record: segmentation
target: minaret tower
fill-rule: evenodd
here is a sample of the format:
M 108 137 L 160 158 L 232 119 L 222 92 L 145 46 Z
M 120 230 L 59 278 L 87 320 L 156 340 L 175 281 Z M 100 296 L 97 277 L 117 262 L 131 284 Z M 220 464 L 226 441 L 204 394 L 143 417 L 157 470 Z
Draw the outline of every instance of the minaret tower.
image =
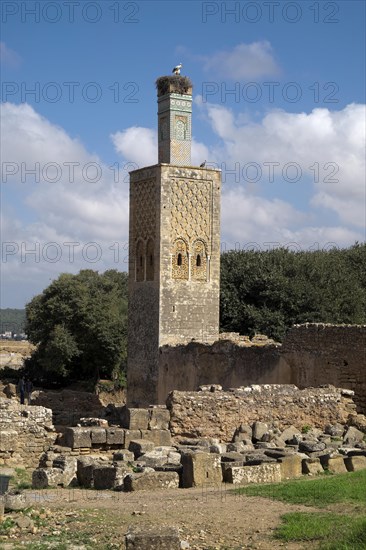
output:
M 213 342 L 218 338 L 219 328 L 220 225 L 221 171 L 191 165 L 191 141 L 192 85 L 187 77 L 176 75 L 160 77 L 157 81 L 158 99 L 158 164 L 132 171 L 130 175 L 129 279 L 129 307 L 127 388 L 129 405 L 142 406 L 157 403 L 164 403 L 167 396 L 162 394 L 164 371 L 159 362 L 159 348 L 164 345 L 186 344 L 193 340 L 201 342 Z

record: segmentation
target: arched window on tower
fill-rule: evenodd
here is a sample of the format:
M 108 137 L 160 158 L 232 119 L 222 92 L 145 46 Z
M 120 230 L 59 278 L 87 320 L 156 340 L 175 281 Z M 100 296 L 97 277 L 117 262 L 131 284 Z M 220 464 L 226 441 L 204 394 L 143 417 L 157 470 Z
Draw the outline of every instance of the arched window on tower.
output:
M 182 239 L 178 239 L 173 243 L 172 256 L 172 278 L 177 279 L 184 280 L 188 280 L 189 276 L 188 247 L 186 242 Z
M 149 239 L 147 243 L 146 250 L 146 281 L 150 281 L 154 280 L 154 263 L 155 265 L 154 256 L 154 241 L 153 239 Z
M 191 280 L 203 281 L 207 281 L 207 248 L 205 242 L 202 240 L 198 240 L 194 242 L 192 249 L 191 275 Z
M 144 281 L 145 277 L 145 254 L 143 241 L 139 240 L 136 245 L 135 262 L 135 280 L 138 282 Z

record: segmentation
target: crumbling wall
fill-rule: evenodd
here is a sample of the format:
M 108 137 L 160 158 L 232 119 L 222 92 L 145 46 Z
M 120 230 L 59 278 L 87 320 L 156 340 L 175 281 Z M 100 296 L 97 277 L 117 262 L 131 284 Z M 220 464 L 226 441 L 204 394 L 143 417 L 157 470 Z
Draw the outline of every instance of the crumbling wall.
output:
M 43 452 L 49 448 L 55 441 L 57 436 L 52 423 L 52 410 L 39 406 L 29 406 L 21 405 L 12 400 L 4 398 L 0 398 L 0 464 L 5 465 L 21 467 L 29 467 L 36 468 Z
M 76 391 L 64 389 L 62 390 L 42 390 L 33 392 L 32 397 L 32 404 L 41 406 L 52 410 L 53 418 L 54 425 L 65 425 L 74 426 L 83 417 L 97 417 L 102 416 L 104 407 L 100 401 L 97 395 L 87 392 Z
M 228 392 L 220 391 L 214 391 L 186 392 L 174 391 L 168 396 L 167 405 L 171 414 L 170 425 L 172 436 L 195 437 L 211 437 L 218 438 L 224 441 L 231 441 L 235 430 L 242 424 L 252 425 L 255 421 L 263 421 L 272 429 L 276 428 L 281 430 L 292 425 L 300 430 L 307 425 L 324 429 L 325 425 L 338 423 L 345 424 L 350 414 L 355 414 L 356 407 L 352 399 L 352 392 L 330 386 L 319 388 L 308 388 L 300 390 L 294 385 L 266 385 L 258 386 L 254 385 L 249 387 L 238 388 Z
M 189 391 L 195 391 L 200 385 L 209 384 L 219 384 L 225 389 L 251 384 L 271 384 L 280 383 L 287 384 L 293 382 L 290 366 L 280 358 L 281 344 L 269 343 L 264 339 L 261 343 L 246 341 L 220 340 L 211 345 L 195 342 L 178 346 L 165 346 L 160 348 L 159 371 L 159 403 L 164 403 L 169 393 L 174 390 Z
M 316 386 L 324 384 L 332 384 L 339 387 L 352 389 L 355 393 L 354 400 L 360 413 L 366 414 L 366 326 L 346 325 L 306 324 L 304 325 L 295 325 L 287 334 L 282 347 L 281 355 L 291 370 L 294 383 L 301 387 Z
M 225 389 L 253 384 L 294 384 L 301 388 L 331 384 L 337 387 L 348 388 L 355 392 L 355 402 L 359 413 L 366 414 L 366 326 L 347 325 L 305 324 L 295 326 L 289 330 L 282 345 L 261 337 L 251 341 L 247 338 L 232 334 L 222 335 L 220 340 L 211 345 L 195 342 L 179 346 L 164 346 L 160 348 L 158 389 L 159 403 L 164 403 L 169 392 L 174 390 L 187 391 L 194 391 L 202 384 L 219 384 Z

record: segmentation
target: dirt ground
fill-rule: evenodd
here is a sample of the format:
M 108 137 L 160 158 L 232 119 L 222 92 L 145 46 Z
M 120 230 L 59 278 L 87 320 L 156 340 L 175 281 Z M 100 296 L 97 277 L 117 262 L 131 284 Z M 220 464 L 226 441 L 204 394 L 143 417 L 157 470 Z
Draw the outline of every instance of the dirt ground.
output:
M 255 497 L 240 496 L 233 494 L 232 489 L 219 490 L 214 488 L 200 489 L 159 490 L 161 491 L 141 491 L 134 493 L 123 493 L 74 489 L 65 489 L 36 491 L 26 491 L 30 500 L 43 522 L 43 526 L 34 529 L 33 533 L 16 530 L 10 532 L 7 537 L 0 537 L 0 549 L 7 550 L 19 547 L 9 543 L 50 541 L 54 540 L 52 547 L 57 549 L 57 542 L 67 542 L 66 547 L 72 549 L 94 548 L 105 549 L 125 549 L 124 536 L 130 526 L 148 524 L 174 526 L 179 527 L 181 540 L 188 541 L 190 550 L 237 550 L 250 549 L 273 550 L 285 548 L 289 550 L 310 549 L 315 547 L 308 543 L 298 544 L 282 542 L 273 538 L 273 531 L 281 522 L 281 514 L 293 511 L 312 511 L 309 507 L 290 505 L 273 500 Z

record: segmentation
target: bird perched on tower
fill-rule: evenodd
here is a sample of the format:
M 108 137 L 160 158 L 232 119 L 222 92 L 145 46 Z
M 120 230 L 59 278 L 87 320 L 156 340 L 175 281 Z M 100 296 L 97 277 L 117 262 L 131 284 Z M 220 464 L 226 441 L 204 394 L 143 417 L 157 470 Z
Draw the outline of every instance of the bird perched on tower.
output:
M 205 167 L 206 164 L 206 160 L 200 164 L 201 169 L 202 168 Z
M 172 73 L 176 75 L 180 75 L 180 71 L 182 67 L 182 63 L 179 64 L 173 68 Z

